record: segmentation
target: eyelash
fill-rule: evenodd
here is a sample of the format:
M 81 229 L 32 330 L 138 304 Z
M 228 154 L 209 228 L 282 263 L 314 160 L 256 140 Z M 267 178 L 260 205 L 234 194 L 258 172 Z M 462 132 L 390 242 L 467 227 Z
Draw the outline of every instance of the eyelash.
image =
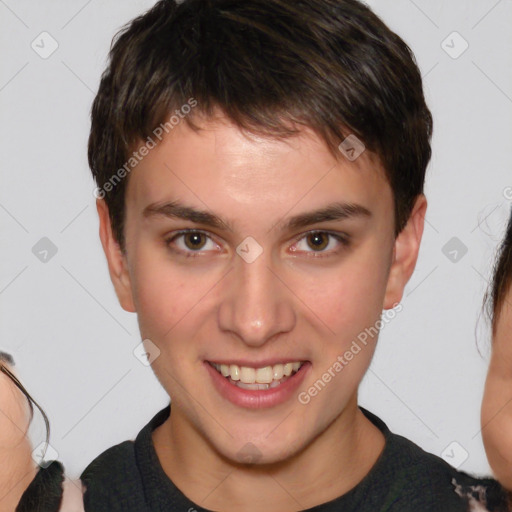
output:
M 201 234 L 205 236 L 210 240 L 213 241 L 210 235 L 201 230 L 193 229 L 188 229 L 180 231 L 165 239 L 165 244 L 172 252 L 177 253 L 186 257 L 201 257 L 200 254 L 205 251 L 200 250 L 194 251 L 190 250 L 186 251 L 179 249 L 178 250 L 171 248 L 171 244 L 177 239 L 187 234 Z M 349 236 L 327 231 L 318 230 L 315 230 L 304 233 L 294 240 L 294 244 L 311 235 L 318 234 L 324 234 L 333 238 L 341 244 L 342 248 L 347 248 L 350 244 Z M 342 249 L 335 249 L 337 250 L 323 251 L 304 251 L 307 253 L 312 253 L 309 257 L 317 258 L 328 257 L 339 253 Z

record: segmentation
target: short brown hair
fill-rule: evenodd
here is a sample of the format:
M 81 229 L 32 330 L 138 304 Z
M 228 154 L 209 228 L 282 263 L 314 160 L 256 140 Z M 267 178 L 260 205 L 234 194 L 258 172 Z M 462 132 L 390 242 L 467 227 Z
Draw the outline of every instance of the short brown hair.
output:
M 117 170 L 126 163 L 136 142 L 149 137 L 153 129 L 174 111 L 194 98 L 198 106 L 184 119 L 192 128 L 195 113 L 210 116 L 217 108 L 242 130 L 274 137 L 288 137 L 307 126 L 320 136 L 334 154 L 340 155 L 337 146 L 352 133 L 380 159 L 393 192 L 395 205 L 395 235 L 406 225 L 417 196 L 423 192 L 425 173 L 431 154 L 432 117 L 424 99 L 421 75 L 409 47 L 366 6 L 356 0 L 188 0 L 178 3 L 174 0 L 161 0 L 143 15 L 133 20 L 114 36 L 107 65 L 92 107 L 88 155 L 91 171 L 108 207 L 115 237 L 123 249 L 123 232 L 126 178 L 102 189 Z

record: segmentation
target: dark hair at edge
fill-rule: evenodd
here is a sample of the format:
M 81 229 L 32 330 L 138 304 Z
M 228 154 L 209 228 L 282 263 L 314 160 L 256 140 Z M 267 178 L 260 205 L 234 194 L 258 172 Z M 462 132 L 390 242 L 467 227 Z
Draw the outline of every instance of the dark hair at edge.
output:
M 46 470 L 41 472 L 41 466 L 35 477 L 24 492 L 14 512 L 44 512 L 48 510 L 55 510 L 59 509 L 61 504 L 63 491 L 62 484 L 65 478 L 63 464 L 57 461 L 51 461 Z M 11 371 L 7 365 L 11 366 L 15 365 L 14 359 L 11 354 L 0 350 L 0 372 L 4 373 L 19 389 L 27 399 L 30 410 L 30 422 L 33 420 L 34 405 L 38 408 L 44 420 L 46 429 L 46 435 L 43 459 L 48 447 L 50 435 L 50 424 L 47 416 L 43 409 L 34 399 L 15 375 Z
M 3 351 L 0 351 L 0 372 L 4 373 L 18 388 L 23 393 L 27 400 L 30 410 L 30 422 L 32 421 L 34 413 L 34 404 L 40 412 L 43 418 L 45 424 L 46 432 L 45 445 L 43 455 L 43 457 L 46 453 L 50 437 L 50 425 L 48 417 L 37 401 L 33 398 L 15 375 L 10 370 L 7 365 L 11 366 L 15 365 L 14 359 L 12 355 Z
M 507 295 L 512 286 L 512 207 L 510 214 L 504 237 L 498 248 L 493 269 L 492 279 L 484 298 L 487 314 L 491 321 L 492 331 L 493 337 L 496 331 L 498 320 Z
M 417 196 L 423 192 L 425 173 L 431 154 L 432 117 L 424 99 L 421 76 L 412 52 L 403 40 L 393 32 L 365 5 L 356 0 L 187 0 L 178 4 L 173 0 L 160 0 L 152 8 L 123 27 L 113 38 L 107 67 L 102 75 L 98 92 L 92 106 L 88 153 L 89 165 L 99 189 L 130 159 L 130 152 L 173 112 L 193 97 L 198 105 L 184 120 L 194 131 L 199 128 L 193 121 L 195 117 L 211 118 L 220 111 L 243 132 L 278 138 L 289 138 L 307 126 L 324 141 L 331 152 L 339 157 L 338 145 L 348 135 L 355 134 L 370 152 L 378 156 L 394 194 L 395 236 L 405 227 Z M 124 216 L 127 176 L 104 195 L 116 240 L 124 251 Z

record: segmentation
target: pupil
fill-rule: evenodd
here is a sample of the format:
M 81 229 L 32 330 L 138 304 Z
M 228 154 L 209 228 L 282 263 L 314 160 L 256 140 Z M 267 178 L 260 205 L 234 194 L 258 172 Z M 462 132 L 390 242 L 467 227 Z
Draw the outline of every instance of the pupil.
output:
M 325 234 L 321 233 L 318 233 L 310 235 L 313 246 L 317 249 L 319 248 L 323 248 L 327 245 L 325 243 L 326 239 Z
M 204 241 L 201 240 L 201 238 L 202 234 L 198 233 L 192 233 L 191 235 L 190 233 L 186 239 L 188 243 L 186 244 L 190 247 L 188 248 L 196 249 L 201 247 L 204 245 Z

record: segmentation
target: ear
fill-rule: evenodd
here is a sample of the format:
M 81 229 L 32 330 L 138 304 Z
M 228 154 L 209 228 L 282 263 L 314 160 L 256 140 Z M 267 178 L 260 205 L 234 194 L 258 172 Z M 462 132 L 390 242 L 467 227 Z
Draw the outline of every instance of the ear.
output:
M 410 217 L 406 225 L 396 238 L 393 250 L 393 258 L 391 264 L 384 301 L 384 309 L 390 309 L 400 302 L 402 298 L 404 289 L 414 270 L 417 260 L 424 227 L 424 222 L 427 206 L 427 200 L 422 193 L 416 200 Z
M 134 304 L 131 284 L 126 257 L 114 236 L 112 230 L 108 207 L 103 199 L 97 199 L 96 204 L 99 217 L 99 233 L 103 249 L 107 259 L 110 276 L 116 292 L 119 301 L 122 308 L 129 312 L 136 312 Z

